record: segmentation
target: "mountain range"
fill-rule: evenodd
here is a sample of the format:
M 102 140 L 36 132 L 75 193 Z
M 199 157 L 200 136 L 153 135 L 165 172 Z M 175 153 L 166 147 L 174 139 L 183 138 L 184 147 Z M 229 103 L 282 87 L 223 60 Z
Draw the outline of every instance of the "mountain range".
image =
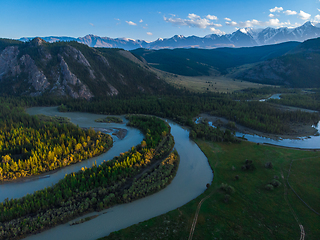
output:
M 309 21 L 304 24 L 295 28 L 290 28 L 284 27 L 275 29 L 270 27 L 264 29 L 242 28 L 230 34 L 221 35 L 211 34 L 204 37 L 190 36 L 186 37 L 181 35 L 176 35 L 170 38 L 164 39 L 160 38 L 155 41 L 149 42 L 142 40 L 137 40 L 126 38 L 115 38 L 103 37 L 92 35 L 87 35 L 83 37 L 76 38 L 68 37 L 58 37 L 54 36 L 46 37 L 42 37 L 42 39 L 48 42 L 67 41 L 76 41 L 87 45 L 91 47 L 118 48 L 122 48 L 126 50 L 131 50 L 139 48 L 152 49 L 162 49 L 185 48 L 199 48 L 210 49 L 220 47 L 248 47 L 275 44 L 290 41 L 297 41 L 301 42 L 308 39 L 320 37 L 320 24 L 312 23 Z M 25 37 L 18 40 L 25 42 L 34 39 Z

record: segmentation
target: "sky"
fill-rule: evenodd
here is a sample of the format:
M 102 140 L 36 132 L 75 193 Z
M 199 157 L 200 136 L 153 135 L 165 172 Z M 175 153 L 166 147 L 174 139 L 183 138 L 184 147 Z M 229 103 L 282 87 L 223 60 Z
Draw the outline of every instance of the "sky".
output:
M 201 37 L 211 34 L 222 34 L 231 33 L 240 28 L 248 27 L 259 28 L 271 27 L 275 28 L 284 27 L 298 27 L 307 21 L 320 22 L 320 0 L 244 0 L 182 0 L 161 1 L 157 0 L 136 0 L 132 1 L 98 0 L 87 1 L 79 0 L 11 0 L 1 0 L 0 15 L 0 38 L 8 38 L 17 39 L 23 37 L 67 36 L 74 37 L 82 37 L 88 34 L 98 35 L 102 37 L 139 39 L 149 41 L 153 41 L 159 38 L 169 38 L 175 35 L 191 36 L 195 35 Z

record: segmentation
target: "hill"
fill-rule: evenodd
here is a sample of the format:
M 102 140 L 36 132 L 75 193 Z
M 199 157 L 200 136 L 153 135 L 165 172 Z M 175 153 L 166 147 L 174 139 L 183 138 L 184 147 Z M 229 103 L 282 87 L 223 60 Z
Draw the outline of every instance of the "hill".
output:
M 80 98 L 91 99 L 91 97 L 125 95 L 132 95 L 142 93 L 158 93 L 167 91 L 170 87 L 168 84 L 161 80 L 152 72 L 142 65 L 137 64 L 122 55 L 123 50 L 117 49 L 97 49 L 91 48 L 86 45 L 75 42 L 64 42 L 48 43 L 40 38 L 36 38 L 31 41 L 23 43 L 19 41 L 4 39 L 0 39 L 0 93 L 5 93 L 11 95 L 39 96 L 43 95 L 50 96 L 65 96 L 75 98 Z
M 274 58 L 255 65 L 248 69 L 236 72 L 233 76 L 244 80 L 262 83 L 286 85 L 293 87 L 320 87 L 320 46 L 320 38 L 308 40 L 300 44 L 293 49 L 282 56 L 276 57 Z
M 279 44 L 256 47 L 232 48 L 202 49 L 174 49 L 172 50 L 168 49 L 158 50 L 138 49 L 130 51 L 137 57 L 143 57 L 149 64 L 158 69 L 176 74 L 187 76 L 194 76 L 209 75 L 211 70 L 214 69 L 223 74 L 227 74 L 227 69 L 247 64 L 259 62 L 283 55 L 296 47 L 301 43 L 297 42 L 288 42 Z

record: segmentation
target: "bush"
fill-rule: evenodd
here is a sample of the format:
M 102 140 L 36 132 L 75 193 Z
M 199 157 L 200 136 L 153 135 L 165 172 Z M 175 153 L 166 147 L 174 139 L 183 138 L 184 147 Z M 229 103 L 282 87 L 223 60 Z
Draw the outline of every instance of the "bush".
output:
M 265 187 L 266 190 L 272 191 L 274 189 L 273 185 L 269 184 L 268 183 Z
M 235 192 L 235 189 L 231 186 L 225 183 L 222 183 L 220 187 L 220 189 L 229 194 L 231 194 Z
M 245 163 L 246 164 L 241 167 L 241 169 L 245 171 L 246 170 L 252 170 L 256 169 L 252 161 L 253 160 L 246 160 Z
M 274 187 L 277 187 L 281 185 L 281 183 L 277 180 L 275 179 L 274 178 L 270 184 Z
M 273 168 L 273 166 L 272 162 L 267 162 L 265 165 L 266 168 L 271 169 Z
M 239 180 L 239 175 L 236 175 L 235 178 L 237 180 Z

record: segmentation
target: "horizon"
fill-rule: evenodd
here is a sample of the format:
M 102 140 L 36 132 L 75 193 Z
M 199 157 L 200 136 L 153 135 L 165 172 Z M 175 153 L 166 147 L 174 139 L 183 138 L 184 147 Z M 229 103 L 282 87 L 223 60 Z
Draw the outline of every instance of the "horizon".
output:
M 258 2 L 246 0 L 239 2 L 232 0 L 221 2 L 196 1 L 192 0 L 183 1 L 179 0 L 173 1 L 148 1 L 140 0 L 133 2 L 127 0 L 119 2 L 113 0 L 109 1 L 97 0 L 89 2 L 69 0 L 65 1 L 55 1 L 49 0 L 42 4 L 34 0 L 26 2 L 19 0 L 15 0 L 4 3 L 0 16 L 0 21 L 7 24 L 0 25 L 1 38 L 18 39 L 25 37 L 32 37 L 63 36 L 76 38 L 88 35 L 103 36 L 111 38 L 125 38 L 137 40 L 154 41 L 160 38 L 164 39 L 176 35 L 203 37 L 212 34 L 222 35 L 231 33 L 242 28 L 251 27 L 255 29 L 260 28 L 298 27 L 309 21 L 316 23 L 320 23 L 320 0 L 311 0 L 306 3 L 296 0 L 288 2 L 284 0 L 280 1 L 271 0 L 267 2 Z
M 118 37 L 112 38 L 108 36 L 101 36 L 89 33 L 83 36 L 74 37 L 66 36 L 52 36 L 54 35 L 48 36 L 39 36 L 23 37 L 16 39 L 11 39 L 14 40 L 19 40 L 26 39 L 30 40 L 36 38 L 51 38 L 49 37 L 56 38 L 54 37 L 61 38 L 75 38 L 73 39 L 85 38 L 86 36 L 90 36 L 103 38 L 116 39 L 125 40 L 140 41 L 144 41 L 148 43 L 150 43 L 156 41 L 160 39 L 168 39 L 172 38 L 176 36 L 181 36 L 185 38 L 191 37 L 193 36 L 201 38 L 203 38 L 207 36 L 214 35 L 214 33 L 209 34 L 202 37 L 195 35 L 187 35 L 189 36 L 175 34 L 175 35 L 172 36 L 167 38 L 161 38 L 161 37 L 152 41 L 148 41 L 144 39 L 137 39 L 122 37 Z M 310 22 L 312 25 L 318 28 L 320 27 L 315 26 L 317 23 L 316 21 L 316 23 L 309 21 L 307 21 L 305 22 L 299 26 L 295 27 L 279 27 L 275 28 L 271 27 L 261 28 L 256 28 L 250 27 L 240 28 L 234 31 L 235 32 L 239 30 L 244 33 L 244 32 L 240 30 L 246 29 L 253 29 L 253 31 L 259 32 L 265 30 L 263 29 L 271 28 L 276 29 L 283 28 L 294 29 L 302 26 Z M 215 34 L 221 36 L 231 34 L 234 32 L 231 33 L 217 34 Z

